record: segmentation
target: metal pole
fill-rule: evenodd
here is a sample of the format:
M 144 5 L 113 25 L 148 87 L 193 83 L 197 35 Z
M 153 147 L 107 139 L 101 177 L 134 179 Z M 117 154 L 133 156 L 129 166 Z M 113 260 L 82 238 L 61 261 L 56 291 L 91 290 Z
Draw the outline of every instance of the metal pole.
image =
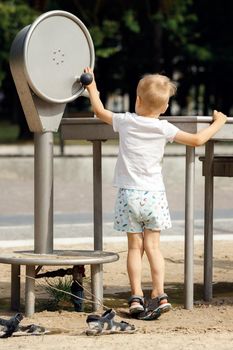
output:
M 213 261 L 213 190 L 214 184 L 213 169 L 214 147 L 214 141 L 210 141 L 206 143 L 205 150 L 205 160 L 204 164 L 205 168 L 205 195 L 204 204 L 205 208 L 204 209 L 204 297 L 203 295 L 205 301 L 210 301 L 212 298 Z
M 96 311 L 102 307 L 103 299 L 103 273 L 102 264 L 92 264 L 91 267 L 91 275 L 92 295 L 93 295 L 92 299 L 94 303 L 93 306 L 93 311 Z
M 35 266 L 27 265 L 26 268 L 26 272 L 25 291 L 25 313 L 26 317 L 28 317 L 34 314 L 35 310 Z
M 93 141 L 93 193 L 94 215 L 94 250 L 103 250 L 103 235 L 102 231 L 103 231 L 102 225 L 103 220 L 102 207 L 102 163 L 101 158 L 102 154 L 101 149 L 101 142 L 100 140 L 97 140 Z
M 20 307 L 20 265 L 12 264 L 11 267 L 11 310 L 18 311 L 19 311 Z
M 35 214 L 34 219 L 34 249 L 35 253 L 42 254 L 53 253 L 53 132 L 45 132 L 43 133 L 35 133 L 34 137 L 35 145 L 34 181 L 34 210 Z
M 193 277 L 194 275 L 193 270 L 194 248 L 194 197 L 195 175 L 195 148 L 193 147 L 186 146 L 186 163 L 185 196 L 185 272 L 184 270 L 185 278 L 185 309 L 192 309 L 193 307 L 194 292 L 193 283 Z
M 93 143 L 93 192 L 94 214 L 94 250 L 103 250 L 103 225 L 102 202 L 102 156 L 101 147 L 102 145 L 101 140 L 94 140 Z M 101 263 L 96 265 L 91 265 L 91 278 L 93 301 L 93 312 L 99 309 L 103 300 L 103 267 Z

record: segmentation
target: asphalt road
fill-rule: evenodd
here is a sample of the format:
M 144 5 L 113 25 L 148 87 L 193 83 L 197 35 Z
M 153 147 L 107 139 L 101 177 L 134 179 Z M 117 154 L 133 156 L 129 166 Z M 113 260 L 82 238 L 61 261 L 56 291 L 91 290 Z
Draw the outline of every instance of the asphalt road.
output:
M 59 149 L 55 149 L 54 170 L 54 239 L 71 238 L 91 238 L 93 234 L 92 165 L 91 146 L 76 146 L 65 148 L 67 156 L 59 157 Z M 33 177 L 34 167 L 33 146 L 0 147 L 0 162 L 1 166 L 0 177 L 0 241 L 23 240 L 33 240 L 33 235 L 34 181 Z M 184 146 L 168 146 L 163 166 L 166 188 L 173 225 L 172 229 L 164 231 L 163 235 L 170 238 L 184 235 L 184 199 L 185 167 Z M 214 235 L 232 236 L 233 208 L 232 194 L 233 190 L 233 182 L 231 178 L 215 178 L 214 229 Z M 113 230 L 112 226 L 113 210 L 116 191 L 112 186 L 113 171 L 116 160 L 117 146 L 104 145 L 103 150 L 103 189 L 104 237 L 124 237 L 124 235 Z M 203 223 L 204 181 L 201 173 L 202 164 L 196 156 L 195 193 L 195 235 L 203 238 Z M 220 153 L 232 153 L 232 146 L 220 146 Z M 199 154 L 203 153 L 203 149 L 198 150 Z

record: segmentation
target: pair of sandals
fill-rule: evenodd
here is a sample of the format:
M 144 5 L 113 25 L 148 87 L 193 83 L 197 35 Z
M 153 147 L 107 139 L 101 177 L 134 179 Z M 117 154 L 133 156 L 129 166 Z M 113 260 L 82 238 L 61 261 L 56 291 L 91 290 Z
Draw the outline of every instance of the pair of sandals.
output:
M 124 333 L 133 333 L 137 330 L 136 329 L 134 325 L 130 325 L 128 322 L 122 321 L 118 322 L 113 319 L 116 315 L 115 311 L 111 309 L 106 310 L 101 316 L 96 314 L 89 315 L 86 320 L 87 323 L 89 328 L 86 331 L 86 335 L 90 336 L 91 335 L 115 334 Z
M 131 296 L 128 302 L 129 306 L 129 311 L 132 317 L 142 320 L 154 320 L 160 317 L 162 313 L 164 313 L 170 311 L 172 307 L 170 303 L 168 302 L 168 298 L 167 294 L 164 293 L 155 298 L 149 299 L 147 302 L 142 296 L 134 295 Z

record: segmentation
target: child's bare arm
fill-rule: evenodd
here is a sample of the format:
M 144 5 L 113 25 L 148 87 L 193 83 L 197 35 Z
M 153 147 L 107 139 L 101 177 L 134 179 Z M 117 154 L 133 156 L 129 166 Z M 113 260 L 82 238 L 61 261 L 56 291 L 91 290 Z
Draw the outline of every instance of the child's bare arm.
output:
M 213 114 L 213 118 L 214 120 L 212 124 L 208 127 L 195 134 L 188 133 L 183 131 L 178 131 L 173 141 L 190 146 L 200 146 L 207 142 L 211 137 L 215 135 L 220 128 L 225 124 L 227 120 L 227 116 L 222 113 L 215 110 Z
M 90 99 L 91 104 L 94 112 L 97 117 L 107 123 L 112 125 L 112 112 L 104 108 L 99 96 L 99 92 L 97 89 L 96 83 L 94 77 L 94 75 L 92 71 L 88 66 L 85 70 L 86 73 L 90 73 L 93 75 L 93 79 L 92 83 L 87 86 L 86 87 L 86 88 L 88 91 Z

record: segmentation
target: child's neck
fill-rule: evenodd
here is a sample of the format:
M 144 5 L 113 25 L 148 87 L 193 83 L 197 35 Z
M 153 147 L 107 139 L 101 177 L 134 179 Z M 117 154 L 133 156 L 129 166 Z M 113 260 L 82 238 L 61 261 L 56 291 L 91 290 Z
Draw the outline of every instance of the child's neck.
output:
M 152 112 L 147 110 L 143 108 L 138 108 L 136 111 L 136 112 L 139 116 L 151 118 L 159 118 L 160 114 L 158 111 L 152 111 Z

